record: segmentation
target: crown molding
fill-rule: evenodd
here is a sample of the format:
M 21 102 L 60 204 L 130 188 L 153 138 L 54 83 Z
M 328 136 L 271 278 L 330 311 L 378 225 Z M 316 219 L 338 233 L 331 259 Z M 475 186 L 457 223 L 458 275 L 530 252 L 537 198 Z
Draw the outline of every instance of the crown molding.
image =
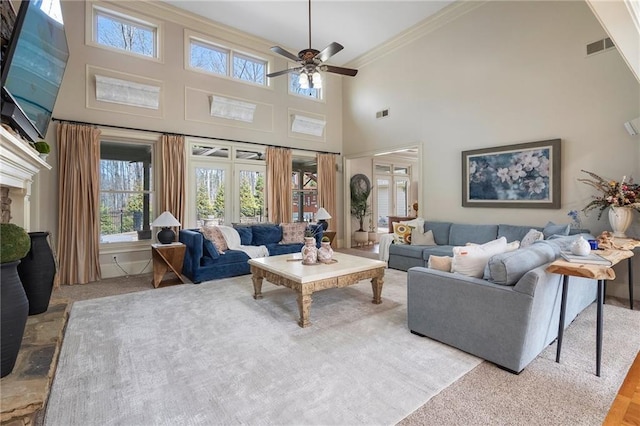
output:
M 349 62 L 344 66 L 355 68 L 361 68 L 415 41 L 440 28 L 450 23 L 471 11 L 489 2 L 491 0 L 460 0 L 451 4 L 432 16 L 406 30 L 397 36 L 378 46 Z

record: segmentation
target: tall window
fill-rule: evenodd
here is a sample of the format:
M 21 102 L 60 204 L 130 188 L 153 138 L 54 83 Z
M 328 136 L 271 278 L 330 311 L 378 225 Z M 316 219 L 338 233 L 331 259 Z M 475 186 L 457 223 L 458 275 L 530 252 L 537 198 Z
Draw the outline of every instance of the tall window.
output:
M 94 10 L 93 23 L 94 21 L 94 42 L 100 45 L 147 57 L 154 58 L 158 57 L 158 27 L 154 24 L 142 21 L 119 13 L 96 7 Z
M 152 145 L 120 142 L 102 141 L 100 147 L 100 209 L 101 243 L 127 242 L 151 239 L 152 195 Z
M 312 222 L 317 211 L 317 198 L 318 194 L 317 189 L 317 164 L 314 156 L 313 160 L 301 158 L 293 158 L 291 186 L 293 193 L 292 199 L 293 205 L 292 211 L 293 213 L 292 222 Z
M 189 37 L 189 67 L 198 70 L 260 85 L 266 85 L 266 77 L 267 61 L 262 59 L 237 52 L 232 49 L 211 43 L 203 40 Z

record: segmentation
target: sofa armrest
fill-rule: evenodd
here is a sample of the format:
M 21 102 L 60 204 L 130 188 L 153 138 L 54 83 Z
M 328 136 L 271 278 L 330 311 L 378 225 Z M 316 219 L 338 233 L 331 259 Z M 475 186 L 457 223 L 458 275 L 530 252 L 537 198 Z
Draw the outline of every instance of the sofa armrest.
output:
M 195 276 L 195 272 L 199 269 L 201 260 L 203 255 L 203 235 L 199 232 L 195 230 L 185 229 L 179 230 L 179 241 L 185 244 L 186 248 L 183 266 L 183 273 L 191 278 Z

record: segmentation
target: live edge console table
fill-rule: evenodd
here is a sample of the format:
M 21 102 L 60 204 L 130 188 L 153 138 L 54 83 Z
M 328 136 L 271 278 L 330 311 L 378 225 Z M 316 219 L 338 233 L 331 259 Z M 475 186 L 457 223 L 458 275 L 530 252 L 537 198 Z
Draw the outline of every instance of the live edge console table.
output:
M 625 259 L 629 259 L 633 256 L 633 252 L 629 250 L 608 249 L 610 250 L 599 250 L 598 254 L 611 262 L 611 266 L 588 264 L 583 264 L 576 262 L 570 262 L 560 259 L 553 262 L 546 268 L 547 272 L 559 274 L 563 275 L 561 287 L 562 294 L 561 299 L 561 305 L 557 343 L 556 362 L 560 361 L 561 350 L 564 328 L 566 306 L 566 302 L 569 276 L 573 276 L 593 279 L 597 279 L 597 309 L 596 332 L 596 376 L 600 376 L 601 367 L 603 314 L 604 292 L 605 281 L 616 278 L 613 266 Z

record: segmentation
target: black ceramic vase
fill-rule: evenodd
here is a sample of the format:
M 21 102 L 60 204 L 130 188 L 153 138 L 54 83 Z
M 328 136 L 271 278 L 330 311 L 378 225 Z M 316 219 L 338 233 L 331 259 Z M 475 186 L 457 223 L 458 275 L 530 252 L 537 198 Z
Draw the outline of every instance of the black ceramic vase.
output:
M 49 232 L 30 232 L 31 244 L 30 250 L 22 260 L 17 270 L 29 303 L 29 315 L 39 314 L 46 311 L 48 308 L 53 287 L 53 283 L 56 270 L 55 262 L 52 251 L 47 239 Z
M 1 330 L 0 337 L 0 357 L 1 361 L 0 372 L 0 377 L 4 377 L 13 371 L 22 340 L 28 315 L 29 304 L 27 299 L 17 271 L 17 267 L 20 261 L 14 261 L 0 264 L 1 271 L 0 278 L 0 326 Z

